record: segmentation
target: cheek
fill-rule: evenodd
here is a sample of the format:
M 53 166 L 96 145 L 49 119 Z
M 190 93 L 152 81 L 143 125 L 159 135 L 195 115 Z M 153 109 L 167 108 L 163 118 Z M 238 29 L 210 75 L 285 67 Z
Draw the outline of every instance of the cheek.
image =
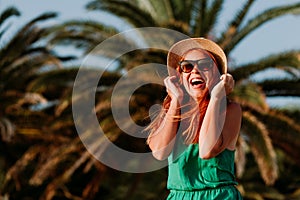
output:
M 221 77 L 217 74 L 210 72 L 212 73 L 205 74 L 205 77 L 208 88 L 209 87 L 216 84 L 219 80 L 219 77 Z
M 216 65 L 215 64 L 213 68 L 208 75 L 210 80 L 212 81 L 210 82 L 215 82 L 219 81 L 221 75 Z
M 216 64 L 215 66 L 214 64 L 213 73 L 216 78 L 219 78 L 221 75 L 219 70 Z
M 189 86 L 189 84 L 188 77 L 183 75 L 181 77 L 181 82 L 182 84 L 185 88 L 186 90 Z

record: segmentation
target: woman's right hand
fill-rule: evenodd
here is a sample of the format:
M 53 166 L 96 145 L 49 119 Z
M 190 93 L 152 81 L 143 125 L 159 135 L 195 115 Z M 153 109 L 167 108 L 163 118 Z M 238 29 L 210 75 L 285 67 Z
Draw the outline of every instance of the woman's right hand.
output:
M 178 103 L 181 103 L 183 99 L 183 95 L 184 95 L 183 91 L 179 83 L 178 78 L 177 76 L 169 76 L 164 79 L 164 84 L 165 84 L 168 95 L 170 96 L 172 100 L 177 100 Z

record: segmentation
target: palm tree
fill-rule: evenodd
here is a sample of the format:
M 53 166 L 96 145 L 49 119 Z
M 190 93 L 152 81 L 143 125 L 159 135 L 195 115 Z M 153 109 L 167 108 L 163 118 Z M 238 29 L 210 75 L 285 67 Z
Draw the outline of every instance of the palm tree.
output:
M 79 66 L 64 67 L 64 62 L 74 58 L 70 56 L 62 57 L 55 53 L 54 48 L 48 41 L 53 35 L 52 28 L 45 26 L 41 27 L 37 24 L 55 17 L 56 13 L 45 13 L 26 24 L 14 35 L 8 40 L 2 43 L 0 50 L 1 59 L 0 64 L 1 77 L 0 86 L 1 93 L 0 97 L 2 105 L 0 112 L 1 141 L 0 166 L 0 198 L 19 199 L 27 198 L 40 199 L 68 198 L 73 199 L 93 199 L 100 195 L 102 199 L 105 194 L 97 193 L 100 187 L 104 190 L 111 191 L 110 185 L 102 184 L 104 182 L 109 182 L 107 175 L 108 168 L 95 159 L 84 147 L 75 130 L 71 107 L 73 86 L 75 78 L 78 72 Z M 110 121 L 110 126 L 103 130 L 113 132 L 112 137 L 117 138 L 119 131 L 111 120 L 110 106 L 97 106 L 97 110 Z M 104 72 L 101 81 L 101 87 L 109 88 L 120 78 L 120 74 L 113 72 Z M 1 25 L 9 18 L 20 13 L 14 8 L 8 8 L 1 16 Z M 98 69 L 87 69 L 83 72 L 86 79 L 93 79 L 104 70 Z M 97 92 L 97 99 L 109 101 L 111 90 Z M 112 198 L 121 198 L 125 195 L 131 195 L 130 191 L 117 194 Z M 131 176 L 118 177 L 119 181 L 125 184 Z M 1 32 L 1 37 L 9 31 L 8 27 Z M 142 177 L 137 175 L 135 179 L 140 181 Z M 74 104 L 81 103 L 80 97 Z M 111 36 L 117 32 L 112 29 Z M 111 169 L 109 173 L 115 173 Z M 89 134 L 89 130 L 84 134 Z
M 1 102 L 0 117 L 1 142 L 0 149 L 0 198 L 10 199 L 37 198 L 51 199 L 53 196 L 60 195 L 59 191 L 66 196 L 72 196 L 65 185 L 69 181 L 76 170 L 86 164 L 85 173 L 92 171 L 96 168 L 102 169 L 100 164 L 93 159 L 85 149 L 74 130 L 72 114 L 70 107 L 72 89 L 72 85 L 79 67 L 62 68 L 63 61 L 71 60 L 73 56 L 59 57 L 47 43 L 48 27 L 41 28 L 38 23 L 55 18 L 57 13 L 45 13 L 35 18 L 23 26 L 6 41 L 2 38 L 10 31 L 8 26 L 4 27 L 7 19 L 20 15 L 17 9 L 12 7 L 4 10 L 0 17 L 0 24 L 2 32 L 0 34 L 1 41 L 0 54 L 1 58 L 0 65 L 0 98 Z M 85 197 L 91 196 L 91 192 L 98 184 L 95 179 L 85 184 Z M 87 75 L 92 73 L 87 71 Z
M 242 105 L 243 109 L 243 124 L 237 150 L 237 171 L 238 177 L 242 177 L 246 164 L 245 160 L 246 156 L 255 158 L 262 178 L 267 185 L 273 185 L 278 178 L 279 167 L 284 162 L 278 152 L 282 152 L 293 161 L 296 165 L 300 166 L 298 156 L 299 136 L 300 130 L 297 119 L 293 115 L 299 115 L 297 110 L 292 115 L 291 111 L 270 108 L 266 101 L 266 97 L 273 96 L 290 96 L 299 97 L 299 69 L 300 65 L 299 56 L 299 51 L 292 51 L 288 52 L 281 52 L 249 63 L 236 66 L 230 69 L 230 73 L 236 78 L 236 88 L 230 97 Z M 224 1 L 190 0 L 185 1 L 173 0 L 158 1 L 154 0 L 141 1 L 135 0 L 126 1 L 116 0 L 94 0 L 87 5 L 87 9 L 108 11 L 125 20 L 134 27 L 161 27 L 176 30 L 192 37 L 197 37 L 201 36 L 211 38 L 222 46 L 229 58 L 232 51 L 244 38 L 267 22 L 284 15 L 297 13 L 300 7 L 299 3 L 285 6 L 275 7 L 264 11 L 247 21 L 245 17 L 254 3 L 254 0 L 247 0 L 233 17 L 226 28 L 219 36 L 213 35 L 216 23 Z M 79 32 L 57 33 L 59 40 L 66 40 L 75 39 L 77 44 L 84 45 L 89 51 L 117 30 L 92 21 L 86 22 L 77 22 L 64 24 L 71 27 L 82 27 Z M 165 52 L 155 52 L 150 50 L 137 53 L 134 52 L 120 59 L 119 72 L 123 69 L 127 70 L 136 65 L 155 58 L 159 63 L 164 63 Z M 252 81 L 251 76 L 270 68 L 283 70 L 289 77 L 283 80 L 275 76 L 273 81 L 266 80 L 258 81 Z M 149 103 L 144 101 L 145 109 L 149 108 Z M 247 154 L 248 148 L 253 154 Z M 90 29 L 96 37 L 90 34 Z
M 7 163 L 3 170 L 8 172 L 0 176 L 2 194 L 8 194 L 14 199 L 25 197 L 50 199 L 57 198 L 82 199 L 107 198 L 156 199 L 165 195 L 165 169 L 145 174 L 131 174 L 119 172 L 110 169 L 93 158 L 85 149 L 75 132 L 71 109 L 72 88 L 78 67 L 67 69 L 57 69 L 63 59 L 48 49 L 53 45 L 36 48 L 37 41 L 46 40 L 50 45 L 72 40 L 79 47 L 84 48 L 85 52 L 89 52 L 98 44 L 119 32 L 115 27 L 103 25 L 95 21 L 72 21 L 50 28 L 38 28 L 35 23 L 45 18 L 38 17 L 22 28 L 17 35 L 23 40 L 11 39 L 0 51 L 1 58 L 7 58 L 0 64 L 1 76 L 1 100 L 5 109 L 1 111 L 1 134 L 3 139 L 1 149 L 8 153 L 0 156 Z M 234 67 L 230 72 L 236 78 L 236 88 L 231 97 L 244 107 L 243 126 L 237 152 L 237 171 L 246 192 L 244 197 L 256 196 L 261 199 L 267 191 L 255 192 L 256 188 L 251 191 L 250 185 L 259 170 L 265 183 L 271 184 L 275 181 L 285 184 L 284 180 L 278 179 L 278 170 L 283 170 L 282 166 L 288 166 L 286 157 L 299 166 L 298 153 L 298 142 L 299 126 L 296 121 L 299 111 L 279 110 L 269 108 L 265 97 L 270 95 L 279 96 L 286 95 L 299 96 L 299 90 L 295 89 L 299 79 L 293 71 L 299 69 L 298 51 L 292 51 L 270 56 L 252 63 Z M 219 43 L 224 49 L 229 57 L 232 50 L 250 33 L 266 22 L 283 15 L 297 11 L 299 4 L 269 9 L 245 23 L 245 17 L 254 1 L 250 0 L 244 4 L 223 33 L 218 38 L 212 34 L 224 1 L 191 0 L 185 1 L 173 0 L 157 1 L 153 0 L 141 1 L 100 0 L 93 1 L 86 6 L 90 9 L 103 9 L 111 12 L 124 19 L 134 27 L 162 27 L 179 31 L 192 37 L 202 36 L 211 38 Z M 96 79 L 99 73 L 103 74 L 95 97 L 96 105 L 95 109 L 100 125 L 111 140 L 126 149 L 136 151 L 148 151 L 143 140 L 135 140 L 123 133 L 113 121 L 110 105 L 110 98 L 115 84 L 122 74 L 137 65 L 149 62 L 165 63 L 165 52 L 150 50 L 136 50 L 120 57 L 118 66 L 114 71 L 104 72 L 100 69 L 88 69 L 84 71 L 86 79 Z M 148 122 L 143 120 L 152 104 L 161 102 L 163 87 L 152 85 L 141 88 L 134 93 L 134 101 L 130 101 L 132 118 L 140 125 Z M 290 78 L 286 80 L 264 81 L 252 81 L 250 76 L 268 68 L 278 68 L 290 73 Z M 25 47 L 19 47 L 17 53 L 11 49 L 34 35 L 38 33 L 35 39 L 29 40 Z M 244 169 L 252 165 L 252 156 L 256 161 L 260 169 L 251 168 L 242 178 Z M 119 49 L 113 46 L 105 51 L 107 58 L 113 58 L 114 52 Z M 72 103 L 79 104 L 88 96 L 80 95 Z M 28 63 L 28 57 L 34 58 L 39 53 L 45 53 L 38 59 L 30 59 L 38 63 Z M 104 146 L 100 137 L 95 143 L 95 147 Z M 119 44 L 134 45 L 136 44 L 121 39 Z M 284 192 L 282 188 L 288 189 L 280 184 L 277 191 Z M 148 77 L 146 73 L 137 78 L 141 80 Z M 94 130 L 86 130 L 83 135 L 88 135 Z M 10 135 L 14 136 L 13 142 L 9 142 Z M 45 105 L 46 107 L 33 107 L 32 105 Z M 17 77 L 19 82 L 14 81 L 11 77 Z M 249 162 L 243 162 L 247 156 Z M 175 41 L 165 41 L 171 44 Z M 284 131 L 288 126 L 289 132 Z M 248 154 L 248 148 L 252 153 Z
M 46 30 L 36 28 L 35 23 L 55 17 L 56 13 L 47 13 L 34 19 L 20 29 L 18 33 L 8 42 L 2 41 L 0 52 L 1 60 L 0 62 L 1 78 L 0 88 L 1 92 L 1 101 L 3 104 L 3 108 L 7 108 L 17 103 L 21 106 L 46 101 L 43 97 L 37 94 L 29 94 L 25 89 L 26 84 L 37 76 L 39 70 L 47 64 L 51 67 L 60 67 L 60 59 L 46 48 L 36 45 Z M 5 141 L 9 141 L 13 134 L 14 126 L 7 117 L 7 110 L 3 109 L 1 112 L 1 136 Z M 7 9 L 2 13 L 1 18 L 0 25 L 4 24 L 7 19 L 15 15 L 19 15 L 19 11 L 12 7 Z M 9 27 L 5 27 L 1 33 L 1 39 L 9 29 Z

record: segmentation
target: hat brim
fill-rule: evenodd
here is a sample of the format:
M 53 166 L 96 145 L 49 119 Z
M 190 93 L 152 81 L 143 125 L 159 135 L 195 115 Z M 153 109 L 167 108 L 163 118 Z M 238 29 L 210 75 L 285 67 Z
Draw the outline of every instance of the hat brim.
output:
M 203 38 L 188 38 L 190 39 L 185 39 L 178 42 L 173 45 L 170 49 L 168 53 L 167 60 L 168 72 L 170 76 L 175 75 L 176 75 L 176 71 L 175 70 L 177 67 L 184 53 L 191 49 L 195 48 L 199 48 L 207 51 L 214 56 L 214 57 L 217 62 L 218 67 L 221 74 L 226 74 L 227 72 L 227 58 L 224 52 L 220 46 L 214 42 L 210 40 Z

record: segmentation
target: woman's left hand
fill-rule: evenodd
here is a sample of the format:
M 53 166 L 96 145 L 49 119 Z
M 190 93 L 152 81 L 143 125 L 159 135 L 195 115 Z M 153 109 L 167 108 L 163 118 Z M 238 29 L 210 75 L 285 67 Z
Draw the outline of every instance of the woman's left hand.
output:
M 235 82 L 232 76 L 232 75 L 228 74 L 225 74 L 221 75 L 220 80 L 213 88 L 211 92 L 211 97 L 219 98 L 223 98 L 222 97 L 229 94 L 233 91 Z
M 228 74 L 225 74 L 221 75 L 220 79 L 225 81 L 224 87 L 225 86 L 226 95 L 230 94 L 233 90 L 234 88 L 235 82 L 232 76 L 233 75 L 226 73 Z

